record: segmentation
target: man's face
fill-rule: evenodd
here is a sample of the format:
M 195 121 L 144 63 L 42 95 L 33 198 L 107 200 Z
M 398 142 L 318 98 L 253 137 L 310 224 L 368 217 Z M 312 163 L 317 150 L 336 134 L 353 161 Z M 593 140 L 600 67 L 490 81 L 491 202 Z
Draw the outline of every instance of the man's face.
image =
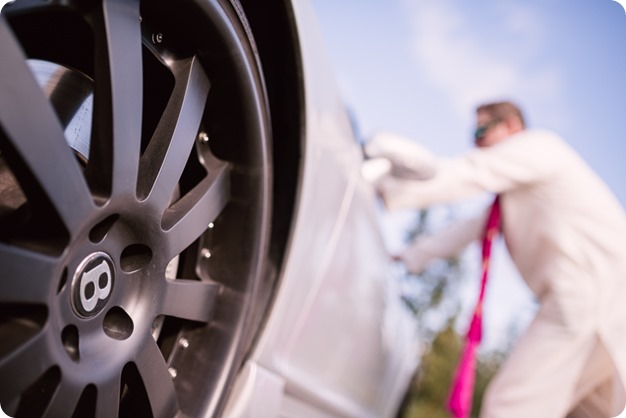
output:
M 481 147 L 488 147 L 497 144 L 512 134 L 511 130 L 508 124 L 503 120 L 494 118 L 493 116 L 485 112 L 477 112 L 477 120 L 475 142 L 476 146 Z

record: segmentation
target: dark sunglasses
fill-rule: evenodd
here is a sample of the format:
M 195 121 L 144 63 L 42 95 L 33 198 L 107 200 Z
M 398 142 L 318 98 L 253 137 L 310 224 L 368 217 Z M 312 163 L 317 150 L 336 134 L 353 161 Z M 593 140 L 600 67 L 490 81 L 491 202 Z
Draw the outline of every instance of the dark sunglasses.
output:
M 485 124 L 481 125 L 477 127 L 474 133 L 474 139 L 477 141 L 481 140 L 487 133 L 489 130 L 498 124 L 503 121 L 500 119 L 495 119 Z

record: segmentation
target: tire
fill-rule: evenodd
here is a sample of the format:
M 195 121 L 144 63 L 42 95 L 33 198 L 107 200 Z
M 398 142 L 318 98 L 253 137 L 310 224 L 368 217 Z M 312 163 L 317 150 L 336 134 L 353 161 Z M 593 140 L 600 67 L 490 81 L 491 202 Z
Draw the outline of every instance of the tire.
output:
M 253 39 L 238 5 L 219 0 L 76 0 L 65 1 L 19 0 L 4 7 L 0 23 L 0 274 L 0 405 L 10 415 L 19 417 L 218 416 L 253 334 L 251 314 L 258 294 L 267 294 L 262 276 L 266 267 L 270 233 L 272 168 L 270 154 L 269 111 Z

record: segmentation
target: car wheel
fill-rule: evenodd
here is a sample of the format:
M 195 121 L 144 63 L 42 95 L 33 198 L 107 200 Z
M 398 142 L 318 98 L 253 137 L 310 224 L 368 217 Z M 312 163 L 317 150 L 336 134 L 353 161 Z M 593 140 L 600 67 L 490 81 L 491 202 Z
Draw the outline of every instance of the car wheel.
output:
M 12 416 L 86 417 L 139 416 L 216 416 L 251 340 L 251 314 L 260 285 L 267 255 L 271 207 L 268 108 L 254 43 L 238 3 L 218 0 L 58 0 L 18 0 L 5 6 L 0 19 L 0 300 L 0 404 Z

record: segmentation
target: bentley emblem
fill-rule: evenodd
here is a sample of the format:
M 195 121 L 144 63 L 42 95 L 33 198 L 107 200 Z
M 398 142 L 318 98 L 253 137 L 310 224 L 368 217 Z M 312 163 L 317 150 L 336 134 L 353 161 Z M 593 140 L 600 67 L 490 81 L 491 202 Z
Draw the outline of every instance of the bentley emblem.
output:
M 75 274 L 72 286 L 72 300 L 75 311 L 82 317 L 93 317 L 103 309 L 110 297 L 114 284 L 114 275 L 115 269 L 111 259 L 106 253 L 98 252 L 90 255 L 80 264 Z

